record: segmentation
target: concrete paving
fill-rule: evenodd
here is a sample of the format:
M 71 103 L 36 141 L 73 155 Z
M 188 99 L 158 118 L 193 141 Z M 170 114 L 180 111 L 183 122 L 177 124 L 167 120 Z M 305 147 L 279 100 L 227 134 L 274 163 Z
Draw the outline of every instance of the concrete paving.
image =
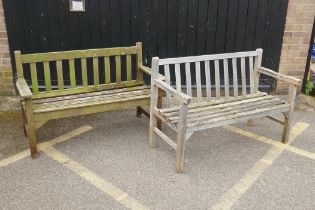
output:
M 242 135 L 221 127 L 199 132 L 193 135 L 187 144 L 184 174 L 175 174 L 175 152 L 161 140 L 157 149 L 148 148 L 148 118 L 138 119 L 133 111 L 96 114 L 79 117 L 50 121 L 43 126 L 38 132 L 39 142 L 44 142 L 72 131 L 86 125 L 91 126 L 93 129 L 54 146 L 63 156 L 53 158 L 42 151 L 39 159 L 33 160 L 27 157 L 0 168 L 0 209 L 126 209 L 129 203 L 124 201 L 124 197 L 118 197 L 109 193 L 105 189 L 114 189 L 98 182 L 109 183 L 127 194 L 138 203 L 151 209 L 210 209 L 234 186 L 241 181 L 244 176 L 273 146 Z M 231 209 L 315 209 L 315 159 L 284 150 L 258 177 L 248 189 L 240 189 L 239 198 L 232 204 Z M 28 148 L 28 144 L 21 128 L 19 115 L 0 116 L 0 161 L 10 157 Z M 315 156 L 315 112 L 308 111 L 295 113 L 294 123 L 299 122 L 309 123 L 309 127 L 290 145 L 305 150 Z M 278 141 L 281 137 L 282 127 L 266 118 L 256 122 L 255 126 L 249 127 L 241 123 L 232 126 Z M 167 127 L 162 128 L 174 137 L 174 135 Z M 92 175 L 98 176 L 92 179 Z

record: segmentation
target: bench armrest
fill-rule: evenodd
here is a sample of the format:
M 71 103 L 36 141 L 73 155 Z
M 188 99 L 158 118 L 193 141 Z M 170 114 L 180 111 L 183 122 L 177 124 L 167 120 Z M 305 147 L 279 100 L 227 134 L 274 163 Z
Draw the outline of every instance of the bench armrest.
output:
M 163 90 L 167 93 L 171 94 L 173 96 L 178 100 L 183 103 L 186 104 L 190 103 L 191 99 L 191 97 L 175 89 L 171 86 L 163 81 L 158 79 L 156 79 L 152 82 L 155 83 L 151 85 L 155 85 L 159 88 Z
M 151 77 L 152 73 L 152 69 L 148 67 L 144 66 L 139 66 L 140 70 L 141 70 L 148 75 L 150 75 Z M 163 74 L 158 74 L 158 79 L 165 81 L 165 76 L 161 75 Z
M 287 83 L 295 85 L 299 85 L 301 84 L 301 80 L 291 76 L 284 75 L 263 67 L 259 67 L 258 70 L 258 72 L 272 77 L 278 80 L 281 80 Z
M 143 71 L 145 74 L 150 75 L 152 74 L 152 72 L 151 68 L 141 65 L 140 67 L 139 65 L 139 69 Z
M 27 99 L 32 98 L 32 93 L 29 88 L 25 80 L 26 79 L 20 78 L 19 78 L 16 83 L 16 86 L 20 96 L 24 99 Z

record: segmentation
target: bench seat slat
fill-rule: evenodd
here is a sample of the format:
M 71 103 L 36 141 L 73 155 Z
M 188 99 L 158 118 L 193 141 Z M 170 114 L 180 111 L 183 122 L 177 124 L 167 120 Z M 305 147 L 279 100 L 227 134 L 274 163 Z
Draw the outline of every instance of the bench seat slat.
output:
M 192 107 L 193 106 L 188 107 L 187 126 L 191 128 L 190 132 L 191 131 L 195 131 L 204 126 L 211 124 L 215 127 L 216 123 L 220 124 L 221 122 L 234 119 L 236 123 L 239 118 L 250 118 L 249 116 L 255 117 L 256 115 L 260 116 L 265 114 L 267 116 L 269 112 L 281 111 L 287 111 L 289 108 L 289 104 L 285 101 L 273 96 L 268 95 L 262 96 L 255 95 L 257 96 L 253 98 L 244 98 L 238 101 L 226 100 L 226 103 L 220 103 L 208 102 L 208 106 L 205 106 L 206 102 L 201 107 L 199 103 Z M 162 116 L 173 125 L 177 125 L 179 118 L 179 111 L 169 112 L 164 113 L 164 109 L 160 109 L 161 116 Z
M 190 112 L 188 116 L 187 115 L 187 120 L 188 122 L 192 122 L 201 120 L 208 119 L 222 115 L 222 116 L 226 115 L 230 113 L 236 113 L 241 112 L 247 110 L 251 110 L 271 105 L 272 104 L 276 105 L 278 104 L 282 104 L 286 103 L 283 100 L 275 98 L 267 98 L 264 100 L 249 102 L 245 102 L 240 104 L 232 105 L 225 106 L 220 108 L 206 109 L 197 109 L 193 111 L 195 112 Z M 178 121 L 178 116 L 174 116 L 169 118 L 170 120 L 174 121 Z
M 98 91 L 86 93 L 82 93 L 78 94 L 61 96 L 48 98 L 33 99 L 33 104 L 49 103 L 52 102 L 63 100 L 71 100 L 77 98 L 89 96 L 98 96 L 112 94 L 123 92 L 134 91 L 141 90 L 149 88 L 147 85 L 141 85 L 137 86 L 134 86 L 130 87 L 122 88 L 107 90 Z
M 34 103 L 36 100 L 33 103 L 33 109 L 35 114 L 46 112 L 51 112 L 81 107 L 92 106 L 103 104 L 116 103 L 122 101 L 130 101 L 140 99 L 150 99 L 150 88 L 146 87 L 141 89 L 129 91 L 126 87 L 126 91 L 116 92 L 108 94 L 104 93 L 107 91 L 103 91 L 103 95 L 98 95 L 86 93 L 83 97 L 81 93 L 78 97 L 65 100 L 59 100 L 55 98 L 54 101 L 38 103 Z

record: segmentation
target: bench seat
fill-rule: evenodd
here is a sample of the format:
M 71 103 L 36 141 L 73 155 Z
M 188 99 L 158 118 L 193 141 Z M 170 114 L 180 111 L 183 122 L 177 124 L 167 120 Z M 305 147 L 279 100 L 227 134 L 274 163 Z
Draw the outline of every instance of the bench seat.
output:
M 106 90 L 97 92 L 93 92 L 81 94 L 65 96 L 50 98 L 40 99 L 36 99 L 31 102 L 33 102 L 32 106 L 34 114 L 47 112 L 77 108 L 87 107 L 91 106 L 108 104 L 142 99 L 150 99 L 150 87 L 143 85 L 144 86 L 139 86 L 128 88 L 123 88 L 112 90 Z
M 198 130 L 202 130 L 206 128 L 218 127 L 219 126 L 244 120 L 259 118 L 270 115 L 276 113 L 281 113 L 289 110 L 290 105 L 284 100 L 282 100 L 274 96 L 269 95 L 265 93 L 255 93 L 244 96 L 224 99 L 220 99 L 199 103 L 192 103 L 188 105 L 187 122 L 187 132 L 193 132 Z M 179 119 L 179 113 L 180 107 L 176 107 L 160 109 L 160 114 L 172 127 L 176 129 L 178 125 Z

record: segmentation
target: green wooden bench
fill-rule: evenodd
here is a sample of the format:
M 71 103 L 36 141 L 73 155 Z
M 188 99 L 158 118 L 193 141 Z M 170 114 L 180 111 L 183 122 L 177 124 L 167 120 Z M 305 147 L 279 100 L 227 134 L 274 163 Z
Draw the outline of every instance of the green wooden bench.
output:
M 88 114 L 108 111 L 128 109 L 132 107 L 137 107 L 137 116 L 140 117 L 143 113 L 147 115 L 140 106 L 148 106 L 150 101 L 150 89 L 144 82 L 143 77 L 143 73 L 150 74 L 150 69 L 144 66 L 142 60 L 142 44 L 138 42 L 136 46 L 126 47 L 55 52 L 32 54 L 23 54 L 19 51 L 15 51 L 15 59 L 18 78 L 16 84 L 17 90 L 21 97 L 21 105 L 24 129 L 25 133 L 28 137 L 30 144 L 31 155 L 34 159 L 37 155 L 36 130 L 49 120 Z M 25 71 L 29 71 L 31 79 L 31 90 L 24 77 Z M 44 78 L 42 80 L 45 85 L 40 86 L 39 71 L 43 71 Z M 93 75 L 93 81 L 88 81 L 88 75 Z M 56 79 L 56 85 L 52 86 L 53 79 L 53 75 Z M 69 75 L 69 81 L 65 81 L 67 74 Z M 82 78 L 82 82 L 79 82 L 79 74 Z

